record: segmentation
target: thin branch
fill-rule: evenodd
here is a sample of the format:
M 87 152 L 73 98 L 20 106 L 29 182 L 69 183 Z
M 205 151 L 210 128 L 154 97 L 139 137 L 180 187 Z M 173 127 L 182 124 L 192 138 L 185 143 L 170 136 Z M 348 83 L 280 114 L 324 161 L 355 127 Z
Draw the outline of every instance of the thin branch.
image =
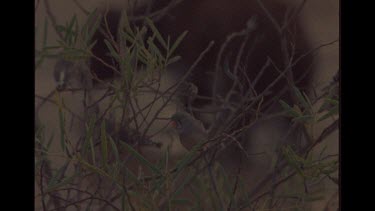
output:
M 308 0 L 302 0 L 302 1 L 296 10 L 291 16 L 290 18 L 286 20 L 284 24 L 281 28 L 281 30 L 285 30 L 291 23 L 294 20 L 299 16 L 305 5 L 307 1 Z
M 235 195 L 237 190 L 239 178 L 241 172 L 243 159 L 242 160 L 242 156 L 240 156 L 240 159 L 238 168 L 235 180 L 235 183 L 233 187 L 232 194 L 233 197 L 231 199 L 228 206 L 227 211 L 230 211 L 232 204 L 235 199 Z
M 220 210 L 223 210 L 224 207 L 223 202 L 220 196 L 216 183 L 216 181 L 213 175 L 212 170 L 212 163 L 209 162 L 206 156 L 203 156 L 205 161 L 207 164 L 207 170 L 209 174 L 210 179 L 214 192 L 215 193 L 217 198 L 219 202 L 220 208 Z
M 263 11 L 264 11 L 271 22 L 274 26 L 277 31 L 280 35 L 282 34 L 282 30 L 280 26 L 277 22 L 276 20 L 268 10 L 263 3 L 262 0 L 256 0 L 259 5 Z
M 61 40 L 64 40 L 64 38 L 61 32 L 57 30 L 57 27 L 58 23 L 57 25 L 56 19 L 54 15 L 51 10 L 50 3 L 49 5 L 49 0 L 44 0 L 44 2 L 47 14 L 50 19 L 55 30 L 57 34 Z
M 44 163 L 45 163 L 43 160 L 40 168 L 40 184 L 41 198 L 43 210 L 45 211 L 47 210 L 46 208 L 44 191 L 43 184 L 43 171 Z
M 104 202 L 109 206 L 113 208 L 114 210 L 121 211 L 121 209 L 120 209 L 115 206 L 110 202 L 109 201 L 102 198 L 94 197 L 95 196 L 91 196 L 86 198 L 85 198 L 72 202 L 60 207 L 53 209 L 52 209 L 48 211 L 53 211 L 63 209 L 65 209 L 71 206 L 76 206 L 74 205 L 79 204 L 88 200 L 96 200 Z
M 211 48 L 215 42 L 211 41 L 203 52 L 202 52 L 191 66 L 180 80 L 167 89 L 165 92 L 166 93 L 179 86 L 187 79 L 190 74 L 195 68 L 197 65 Z M 148 125 L 143 133 L 142 138 L 143 139 L 150 128 L 152 124 L 156 119 L 160 113 L 165 107 L 169 102 L 177 91 L 177 89 L 176 88 L 173 92 L 173 94 L 169 96 L 164 104 L 158 109 L 150 122 L 150 124 Z
M 330 135 L 335 131 L 338 129 L 339 124 L 339 120 L 335 120 L 334 122 L 330 124 L 327 128 L 326 127 L 316 141 L 311 145 L 305 148 L 303 151 L 306 152 L 305 158 L 306 158 L 308 154 L 314 147 L 318 145 L 323 141 Z
M 74 117 L 78 119 L 83 122 L 84 122 L 84 119 L 77 114 L 72 111 L 67 107 L 64 105 L 63 104 L 63 108 L 67 111 Z M 55 105 L 59 105 L 57 103 L 52 100 L 49 99 L 45 97 L 40 96 L 36 94 L 35 93 L 35 97 L 39 98 L 46 101 L 47 102 L 51 103 Z
M 134 21 L 144 20 L 145 18 L 149 18 L 153 20 L 154 21 L 158 21 L 164 16 L 172 9 L 177 6 L 179 6 L 177 5 L 183 1 L 184 0 L 173 0 L 175 1 L 171 1 L 168 5 L 161 9 L 151 13 L 147 15 L 145 15 L 134 17 L 130 17 L 129 20 Z
M 212 92 L 213 92 L 212 97 L 216 99 L 216 95 L 218 86 L 218 81 L 220 66 L 221 59 L 225 49 L 227 46 L 234 38 L 246 35 L 247 34 L 247 30 L 242 30 L 238 32 L 235 32 L 227 36 L 225 41 L 221 46 L 219 51 L 217 57 L 215 64 L 215 72 L 213 81 L 213 85 Z
M 78 2 L 78 0 L 73 0 L 73 1 L 77 6 L 85 15 L 89 15 L 90 13 L 88 10 L 83 7 L 81 3 Z

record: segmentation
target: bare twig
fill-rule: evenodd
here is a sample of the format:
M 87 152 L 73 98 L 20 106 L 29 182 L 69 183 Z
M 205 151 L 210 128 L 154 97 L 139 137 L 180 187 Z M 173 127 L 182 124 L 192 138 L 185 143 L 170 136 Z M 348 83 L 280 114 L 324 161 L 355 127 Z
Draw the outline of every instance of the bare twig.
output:
M 184 0 L 172 0 L 168 5 L 157 11 L 150 13 L 149 14 L 135 17 L 132 17 L 128 18 L 132 21 L 136 21 L 143 20 L 146 18 L 149 18 L 153 20 L 154 21 L 158 21 L 166 15 L 169 11 L 177 6 L 179 6 L 177 5 L 183 1 Z
M 233 198 L 231 198 L 228 206 L 227 211 L 230 211 L 232 204 L 235 199 L 235 195 L 237 190 L 239 178 L 241 172 L 243 159 L 242 160 L 242 156 L 240 156 L 240 159 L 238 167 L 236 176 L 235 181 L 233 188 L 232 193 Z
M 213 81 L 212 96 L 214 98 L 216 98 L 217 91 L 218 85 L 218 78 L 220 74 L 219 72 L 220 70 L 220 62 L 221 62 L 224 51 L 227 46 L 234 38 L 243 36 L 247 34 L 249 32 L 245 29 L 238 32 L 235 32 L 227 36 L 225 41 L 221 46 L 219 51 L 217 57 L 215 64 L 215 72 Z
M 46 162 L 42 161 L 42 163 L 40 167 L 40 184 L 41 198 L 43 209 L 44 211 L 48 210 L 46 209 L 45 198 L 43 184 L 43 171 L 44 163 Z
M 97 200 L 101 201 L 105 203 L 109 206 L 115 210 L 120 211 L 122 210 L 120 209 L 115 206 L 110 202 L 109 201 L 102 198 L 97 197 L 93 196 L 89 196 L 91 197 L 87 197 L 70 203 L 63 205 L 65 206 L 58 207 L 54 209 L 49 210 L 52 211 L 59 210 L 61 209 L 65 209 L 71 206 L 76 206 L 74 205 L 82 203 L 88 200 Z
M 73 1 L 82 12 L 86 15 L 88 15 L 90 12 L 82 6 L 82 4 L 77 1 L 79 0 L 73 0 Z
M 276 20 L 268 10 L 263 3 L 262 0 L 256 0 L 259 5 L 266 14 L 269 19 L 274 26 L 277 31 L 280 35 L 282 34 L 282 30 L 280 26 L 277 22 Z
M 210 180 L 214 191 L 219 202 L 220 208 L 220 210 L 223 210 L 224 207 L 223 202 L 220 196 L 219 192 L 217 188 L 216 181 L 213 175 L 212 170 L 212 163 L 208 161 L 207 157 L 205 156 L 203 156 L 205 161 L 207 164 L 207 170 L 209 174 Z
M 63 108 L 69 112 L 72 116 L 78 119 L 83 122 L 84 122 L 84 119 L 77 114 L 72 111 L 67 107 L 64 105 L 63 104 Z M 35 97 L 39 98 L 46 101 L 47 102 L 57 105 L 58 105 L 57 103 L 52 100 L 49 99 L 45 97 L 40 96 L 36 94 Z
M 49 0 L 44 0 L 45 8 L 46 6 L 46 11 L 48 15 L 57 34 L 61 40 L 64 40 L 64 37 L 61 32 L 57 30 L 57 25 L 58 25 L 56 21 L 56 19 L 54 15 L 51 10 L 50 3 L 49 5 Z

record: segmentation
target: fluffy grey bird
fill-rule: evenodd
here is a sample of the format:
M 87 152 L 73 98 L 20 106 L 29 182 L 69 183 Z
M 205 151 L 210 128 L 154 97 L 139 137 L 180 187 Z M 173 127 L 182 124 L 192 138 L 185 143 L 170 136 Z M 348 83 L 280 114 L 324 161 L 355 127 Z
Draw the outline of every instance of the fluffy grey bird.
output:
M 208 135 L 206 130 L 201 122 L 189 114 L 185 112 L 176 112 L 171 118 L 171 120 L 170 125 L 174 128 L 175 128 L 179 136 L 181 144 L 188 150 L 190 150 L 196 145 L 200 143 L 204 142 L 208 140 Z

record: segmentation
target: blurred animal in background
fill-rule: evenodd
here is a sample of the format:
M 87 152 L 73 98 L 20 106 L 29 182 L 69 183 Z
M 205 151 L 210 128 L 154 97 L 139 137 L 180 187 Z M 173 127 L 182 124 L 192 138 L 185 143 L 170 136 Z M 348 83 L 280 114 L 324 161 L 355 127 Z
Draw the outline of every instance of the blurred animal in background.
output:
M 278 103 L 280 99 L 292 104 L 296 104 L 293 88 L 298 87 L 301 91 L 309 90 L 312 70 L 312 56 L 308 53 L 311 49 L 299 20 L 300 5 L 291 5 L 278 1 L 237 0 L 233 1 L 217 0 L 198 0 L 184 1 L 165 0 L 146 2 L 128 13 L 131 26 L 141 28 L 144 23 L 143 16 L 149 14 L 161 36 L 174 41 L 187 30 L 187 33 L 177 49 L 176 54 L 181 56 L 181 60 L 167 68 L 167 74 L 172 75 L 173 80 L 179 80 L 194 63 L 192 73 L 179 85 L 173 101 L 177 106 L 176 110 L 180 112 L 188 112 L 191 116 L 200 120 L 207 129 L 207 133 L 211 136 L 222 134 L 229 134 L 242 128 L 245 133 L 232 138 L 240 140 L 242 151 L 252 152 L 264 149 L 271 155 L 279 150 L 282 143 L 306 143 L 301 134 L 297 139 L 295 134 L 302 132 L 295 131 L 287 132 L 292 124 L 286 117 L 267 118 L 272 114 L 282 111 Z M 111 37 L 115 40 L 119 39 L 118 29 L 122 13 L 121 8 L 115 7 L 101 8 L 103 15 L 101 26 L 109 30 L 110 35 L 99 30 L 94 34 L 93 39 L 97 41 L 91 52 L 102 60 L 91 58 L 90 63 L 90 71 L 101 80 L 108 80 L 116 77 L 116 73 L 101 61 L 103 61 L 116 67 L 121 67 L 111 56 L 105 40 Z M 238 144 L 233 144 L 228 149 L 228 162 L 237 162 L 241 153 L 229 153 L 238 150 Z M 215 41 L 213 47 L 204 54 L 203 58 L 194 64 L 211 41 Z M 184 141 L 180 132 L 180 140 L 187 150 L 193 146 Z M 201 134 L 189 133 L 184 133 L 192 136 Z M 175 111 L 170 111 L 167 116 L 171 116 Z M 147 30 L 145 37 L 152 32 Z M 269 120 L 261 121 L 265 117 Z M 273 135 L 269 136 L 270 131 Z
M 96 129 L 94 138 L 97 144 L 101 141 L 100 132 L 101 122 L 105 122 L 107 133 L 117 141 L 121 140 L 140 150 L 144 156 L 155 155 L 157 161 L 169 149 L 172 155 L 182 156 L 200 142 L 210 141 L 220 143 L 221 150 L 216 159 L 234 177 L 241 168 L 241 173 L 249 186 L 254 187 L 266 176 L 275 171 L 280 160 L 283 146 L 289 145 L 297 151 L 306 147 L 308 143 L 303 127 L 291 119 L 280 105 L 281 100 L 292 106 L 301 104 L 295 91 L 297 89 L 304 93 L 312 89 L 311 82 L 315 69 L 311 44 L 299 16 L 305 1 L 297 4 L 282 1 L 266 0 L 188 0 L 132 1 L 120 1 L 103 5 L 98 8 L 99 29 L 94 32 L 92 39 L 96 41 L 92 48 L 92 56 L 83 64 L 60 58 L 55 64 L 53 76 L 57 90 L 64 94 L 75 88 L 84 88 L 80 96 L 71 104 L 83 106 L 76 113 L 85 115 L 84 121 L 79 121 L 81 134 L 93 125 Z M 144 45 L 145 49 L 164 49 L 153 27 L 142 30 L 148 21 L 144 18 L 147 16 L 161 37 L 165 39 L 169 46 L 176 40 L 182 39 L 174 53 L 181 57 L 178 61 L 170 65 L 164 64 L 165 70 L 151 68 L 142 61 L 137 60 L 136 52 L 123 52 L 121 46 L 115 50 L 119 56 L 132 57 L 124 63 L 119 62 L 110 47 L 113 42 L 120 42 L 122 22 L 125 14 L 130 27 L 141 37 L 138 41 Z M 337 100 L 338 81 L 337 76 L 325 90 L 328 97 Z M 332 104 L 328 102 L 319 112 L 332 109 Z M 124 74 L 124 66 L 134 67 L 131 73 Z M 97 119 L 92 121 L 86 113 L 88 109 Z M 152 69 L 152 75 L 144 74 Z M 158 44 L 149 40 L 159 40 Z M 124 94 L 118 90 L 127 90 Z M 110 84 L 107 89 L 103 84 Z

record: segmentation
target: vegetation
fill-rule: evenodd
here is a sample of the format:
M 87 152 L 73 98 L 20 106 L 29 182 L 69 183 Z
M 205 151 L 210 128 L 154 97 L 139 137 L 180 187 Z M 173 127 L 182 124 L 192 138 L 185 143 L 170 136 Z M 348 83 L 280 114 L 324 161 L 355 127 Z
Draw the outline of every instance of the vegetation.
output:
M 126 11 L 122 11 L 117 40 L 112 37 L 108 26 L 100 24 L 105 15 L 96 10 L 87 13 L 85 24 L 79 24 L 76 15 L 64 25 L 57 24 L 49 10 L 42 30 L 44 35 L 42 49 L 36 49 L 36 72 L 41 71 L 40 67 L 46 59 L 53 58 L 61 59 L 73 63 L 75 74 L 67 74 L 67 78 L 80 76 L 81 87 L 70 87 L 71 78 L 66 79 L 66 86 L 55 90 L 47 97 L 35 96 L 43 101 L 36 107 L 39 113 L 48 102 L 58 107 L 59 137 L 45 137 L 45 122 L 38 121 L 35 130 L 36 153 L 35 166 L 35 179 L 39 193 L 34 197 L 41 202 L 43 210 L 67 210 L 71 208 L 78 210 L 223 210 L 308 210 L 308 203 L 322 198 L 324 190 L 313 188 L 327 178 L 337 184 L 338 155 L 326 155 L 325 148 L 317 153 L 316 146 L 325 144 L 325 139 L 338 128 L 338 94 L 332 90 L 337 88 L 337 82 L 331 84 L 320 96 L 311 97 L 292 84 L 278 93 L 270 93 L 274 97 L 268 102 L 281 104 L 283 111 L 275 114 L 265 114 L 262 109 L 268 106 L 263 103 L 274 83 L 261 92 L 256 94 L 253 90 L 242 90 L 240 86 L 251 86 L 250 79 L 246 84 L 238 79 L 243 68 L 239 63 L 232 68 L 222 64 L 225 59 L 218 59 L 218 67 L 225 72 L 232 81 L 232 89 L 223 97 L 212 96 L 212 100 L 220 108 L 230 108 L 230 113 L 225 115 L 220 125 L 212 125 L 209 140 L 202 145 L 195 148 L 177 160 L 173 160 L 168 146 L 157 161 L 148 159 L 139 149 L 144 145 L 155 145 L 152 138 L 163 130 L 150 134 L 152 126 L 165 117 L 161 116 L 164 108 L 176 102 L 192 71 L 214 44 L 209 42 L 206 48 L 180 78 L 167 88 L 162 88 L 162 77 L 167 74 L 169 65 L 179 61 L 180 57 L 174 53 L 188 32 L 184 32 L 175 40 L 161 35 L 151 19 L 159 16 L 152 13 L 149 17 L 141 17 L 144 23 L 140 28 L 133 25 Z M 289 132 L 301 131 L 309 142 L 301 148 L 292 144 L 283 146 L 275 154 L 271 172 L 250 189 L 244 184 L 248 178 L 241 177 L 241 166 L 234 172 L 227 172 L 217 160 L 217 156 L 225 147 L 234 147 L 243 155 L 239 162 L 246 162 L 246 151 L 241 144 L 241 136 L 257 122 L 278 116 L 287 117 L 293 122 Z M 92 39 L 97 29 L 106 35 L 105 43 L 113 59 L 118 65 L 107 63 L 93 53 L 92 49 L 97 41 Z M 115 72 L 116 80 L 101 80 L 96 75 L 85 72 L 91 59 L 96 59 Z M 83 113 L 78 114 L 66 105 L 62 93 L 84 93 L 82 101 Z M 81 137 L 77 137 L 70 133 L 71 123 L 67 119 L 73 119 L 84 127 Z M 53 27 L 58 35 L 58 46 L 49 46 L 47 40 L 49 27 Z M 296 98 L 292 104 L 280 99 L 281 93 L 291 91 Z M 314 137 L 317 123 L 332 120 L 331 124 Z M 60 141 L 61 152 L 51 152 L 52 141 Z M 149 93 L 150 102 L 143 105 L 138 101 L 145 93 Z M 284 70 L 280 70 L 280 76 L 274 79 L 275 83 L 290 71 L 290 67 L 286 66 Z M 104 91 L 102 97 L 93 100 L 92 93 L 98 90 Z M 248 28 L 237 36 L 245 38 L 252 30 Z M 65 161 L 58 165 L 53 161 L 57 156 Z M 233 96 L 241 95 L 241 101 L 232 102 Z M 297 58 L 288 57 L 288 64 L 292 64 Z M 245 114 L 251 114 L 252 119 L 244 118 Z M 118 135 L 121 131 L 125 131 L 125 136 Z M 267 65 L 271 65 L 273 61 L 267 61 Z

